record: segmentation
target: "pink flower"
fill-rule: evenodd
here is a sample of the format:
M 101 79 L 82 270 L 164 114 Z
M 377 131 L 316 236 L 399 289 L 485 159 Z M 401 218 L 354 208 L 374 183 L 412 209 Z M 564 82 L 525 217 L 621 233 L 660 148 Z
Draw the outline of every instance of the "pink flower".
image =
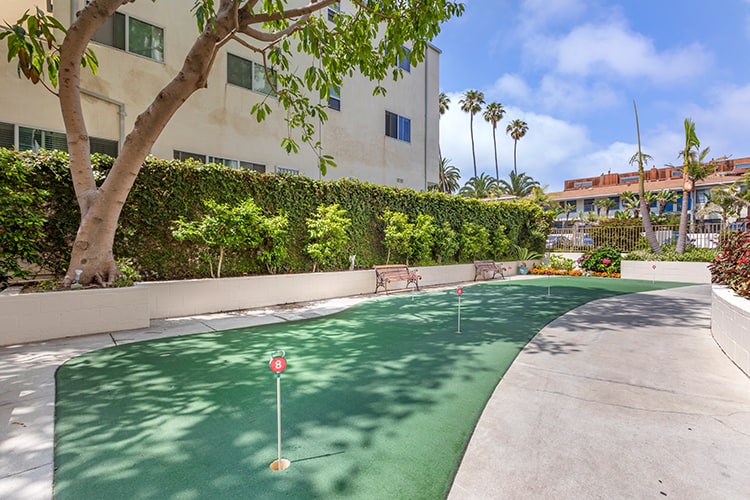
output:
M 609 265 L 611 262 L 611 260 L 607 258 L 603 258 L 605 259 L 602 259 L 602 263 L 605 265 Z

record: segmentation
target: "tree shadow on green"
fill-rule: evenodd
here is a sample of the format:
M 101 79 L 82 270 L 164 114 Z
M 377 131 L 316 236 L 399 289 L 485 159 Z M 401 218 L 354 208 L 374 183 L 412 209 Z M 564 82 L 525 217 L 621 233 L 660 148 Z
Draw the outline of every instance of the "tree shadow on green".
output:
M 465 287 L 461 302 L 461 334 L 457 334 L 457 298 L 455 290 L 402 294 L 374 299 L 329 317 L 131 344 L 90 353 L 67 362 L 57 372 L 55 498 L 440 498 L 446 496 L 469 437 L 491 393 L 520 350 L 545 325 L 567 311 L 594 299 L 662 287 L 658 284 L 599 279 L 567 278 L 551 280 L 549 297 L 546 280 L 490 282 Z M 268 365 L 271 351 L 285 349 L 289 367 L 281 376 L 283 457 L 292 461 L 291 468 L 281 472 L 270 471 L 269 464 L 276 459 L 276 380 Z

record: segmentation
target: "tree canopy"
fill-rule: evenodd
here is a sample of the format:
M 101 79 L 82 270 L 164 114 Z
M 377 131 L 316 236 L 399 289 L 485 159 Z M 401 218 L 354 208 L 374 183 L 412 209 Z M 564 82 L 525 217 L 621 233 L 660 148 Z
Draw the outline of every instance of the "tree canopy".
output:
M 79 11 L 69 27 L 38 9 L 25 15 L 0 36 L 7 40 L 10 59 L 18 62 L 20 74 L 34 83 L 42 83 L 51 90 L 57 88 L 67 138 L 73 183 L 81 215 L 81 223 L 72 251 L 66 282 L 70 282 L 76 269 L 81 269 L 81 283 L 111 284 L 117 274 L 112 248 L 119 215 L 142 165 L 151 148 L 174 114 L 193 93 L 205 87 L 218 53 L 230 43 L 237 43 L 259 55 L 276 70 L 272 85 L 290 132 L 281 145 L 289 152 L 297 152 L 301 146 L 291 137 L 291 130 L 298 130 L 302 141 L 311 145 L 318 155 L 321 172 L 334 164 L 332 158 L 324 153 L 317 138 L 315 124 L 326 120 L 325 104 L 331 89 L 341 85 L 345 77 L 358 73 L 374 82 L 373 95 L 384 94 L 383 80 L 400 78 L 403 72 L 397 63 L 406 57 L 413 66 L 424 60 L 428 44 L 439 32 L 441 23 L 464 12 L 462 3 L 444 0 L 351 0 L 351 11 L 337 13 L 331 22 L 319 13 L 338 2 L 334 0 L 309 0 L 305 3 L 280 0 L 197 0 L 180 8 L 189 8 L 195 17 L 198 33 L 179 70 L 172 80 L 155 95 L 153 101 L 137 118 L 107 178 L 98 186 L 91 167 L 89 139 L 81 103 L 81 67 L 97 68 L 98 61 L 88 46 L 95 33 L 121 7 L 138 0 L 91 0 Z M 272 110 L 267 102 L 261 102 L 250 110 L 260 123 Z M 62 43 L 58 42 L 55 33 L 63 33 Z

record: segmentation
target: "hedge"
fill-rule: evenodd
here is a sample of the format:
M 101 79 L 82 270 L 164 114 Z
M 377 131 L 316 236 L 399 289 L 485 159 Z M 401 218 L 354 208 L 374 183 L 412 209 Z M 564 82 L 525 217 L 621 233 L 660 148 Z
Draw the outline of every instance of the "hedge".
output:
M 433 216 L 437 226 L 447 223 L 456 230 L 470 222 L 485 227 L 495 239 L 502 234 L 515 244 L 542 252 L 551 219 L 537 204 L 527 200 L 488 202 L 437 193 L 375 185 L 355 180 L 321 181 L 302 176 L 263 174 L 249 170 L 234 170 L 222 166 L 151 158 L 145 161 L 121 215 L 113 252 L 117 257 L 131 259 L 145 280 L 184 279 L 210 276 L 208 263 L 200 259 L 195 244 L 177 241 L 170 232 L 179 217 L 189 220 L 200 218 L 206 208 L 202 200 L 211 199 L 219 203 L 237 204 L 250 197 L 270 216 L 283 212 L 289 219 L 289 246 L 282 272 L 308 272 L 314 265 L 304 250 L 308 236 L 305 222 L 321 204 L 339 204 L 351 220 L 350 243 L 346 255 L 356 254 L 356 264 L 366 268 L 385 262 L 387 252 L 383 244 L 383 224 L 378 217 L 387 209 L 404 212 L 414 221 L 419 213 Z M 42 230 L 45 236 L 40 251 L 43 267 L 61 275 L 67 267 L 70 249 L 80 220 L 69 171 L 67 153 L 43 150 L 35 153 L 11 151 L 1 155 L 2 161 L 26 166 L 31 185 L 48 193 L 46 198 L 39 198 L 39 207 L 47 217 Z M 226 254 L 222 276 L 236 276 L 266 273 L 265 269 L 249 252 L 231 251 Z M 97 182 L 105 178 L 114 159 L 106 156 L 92 155 Z M 348 260 L 343 258 L 338 268 L 347 268 Z M 492 255 L 486 257 L 500 259 L 508 255 Z

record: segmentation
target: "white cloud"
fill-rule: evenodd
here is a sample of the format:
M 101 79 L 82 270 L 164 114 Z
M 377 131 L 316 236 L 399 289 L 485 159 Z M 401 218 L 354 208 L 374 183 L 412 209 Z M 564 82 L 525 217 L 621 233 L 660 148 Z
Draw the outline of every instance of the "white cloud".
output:
M 685 47 L 659 52 L 651 39 L 641 34 L 632 31 L 620 23 L 609 23 L 600 25 L 588 24 L 576 27 L 566 35 L 552 42 L 551 50 L 556 60 L 555 70 L 562 74 L 580 77 L 603 76 L 632 79 L 645 78 L 661 84 L 673 82 L 694 76 L 709 67 L 710 57 L 704 48 L 696 43 Z
M 534 33 L 547 27 L 574 19 L 586 12 L 587 8 L 587 2 L 580 0 L 522 0 L 520 7 L 520 12 L 519 17 L 522 31 L 527 34 Z
M 500 77 L 486 93 L 487 98 L 493 100 L 497 100 L 501 102 L 507 102 L 512 101 L 521 103 L 526 102 L 531 98 L 532 90 L 526 82 L 521 76 L 513 74 L 505 74 Z

